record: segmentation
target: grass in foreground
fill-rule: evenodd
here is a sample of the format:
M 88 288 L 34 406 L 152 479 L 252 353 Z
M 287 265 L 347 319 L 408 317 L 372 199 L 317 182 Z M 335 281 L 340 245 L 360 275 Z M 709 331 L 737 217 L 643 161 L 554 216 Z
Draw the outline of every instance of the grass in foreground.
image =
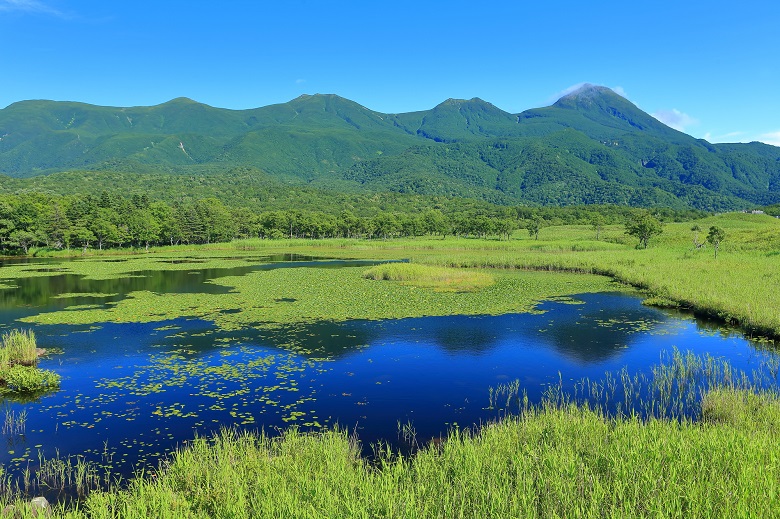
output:
M 279 437 L 225 431 L 211 439 L 198 439 L 179 451 L 154 475 L 135 479 L 125 491 L 92 492 L 77 510 L 59 511 L 55 516 L 100 518 L 183 517 L 304 517 L 308 518 L 441 517 L 775 517 L 780 503 L 780 465 L 776 447 L 780 430 L 780 406 L 776 396 L 751 394 L 724 388 L 706 395 L 702 422 L 639 419 L 635 417 L 611 419 L 587 407 L 546 405 L 527 410 L 522 416 L 487 425 L 478 433 L 454 430 L 443 443 L 433 443 L 411 457 L 401 457 L 379 447 L 375 464 L 361 458 L 358 444 L 342 429 L 307 435 L 290 428 Z
M 675 351 L 667 361 L 653 368 L 651 380 L 603 381 L 566 394 L 552 387 L 538 407 L 518 398 L 518 384 L 511 387 L 520 412 L 476 430 L 453 429 L 445 440 L 425 442 L 410 456 L 401 455 L 384 445 L 375 446 L 373 459 L 362 458 L 360 444 L 342 428 L 306 434 L 293 427 L 276 436 L 225 429 L 211 438 L 198 438 L 173 453 L 154 473 L 142 474 L 121 489 L 106 468 L 76 460 L 43 460 L 33 488 L 64 488 L 69 485 L 84 499 L 68 509 L 59 504 L 53 516 L 74 518 L 209 517 L 307 517 L 362 518 L 385 517 L 774 517 L 780 502 L 780 465 L 776 447 L 780 434 L 780 395 L 763 387 L 776 387 L 777 356 L 768 355 L 757 380 L 709 356 L 700 357 Z M 650 404 L 643 418 L 633 413 L 606 414 L 610 402 L 627 390 L 655 402 L 659 390 L 672 400 L 662 409 Z M 20 491 L 10 478 L 0 477 L 0 507 L 13 501 L 9 496 Z M 29 507 L 18 500 L 12 504 L 19 512 Z M 690 415 L 682 409 L 690 404 L 696 410 Z M 688 398 L 696 393 L 703 398 L 695 403 Z

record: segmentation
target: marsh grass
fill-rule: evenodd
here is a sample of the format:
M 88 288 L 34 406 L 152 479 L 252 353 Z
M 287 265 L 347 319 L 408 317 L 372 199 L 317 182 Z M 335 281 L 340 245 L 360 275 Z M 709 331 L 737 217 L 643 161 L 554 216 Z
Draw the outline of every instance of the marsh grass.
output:
M 780 338 L 780 302 L 778 258 L 780 251 L 780 220 L 766 216 L 731 213 L 696 221 L 703 228 L 714 225 L 725 229 L 727 236 L 715 261 L 710 251 L 693 247 L 690 222 L 666 224 L 664 233 L 651 241 L 648 250 L 635 250 L 635 241 L 625 235 L 623 226 L 606 226 L 599 242 L 587 226 L 553 226 L 544 229 L 537 242 L 518 232 L 510 241 L 458 238 L 436 239 L 424 238 L 389 240 L 332 239 L 328 240 L 242 240 L 216 247 L 173 248 L 159 254 L 129 256 L 122 263 L 95 260 L 64 262 L 70 272 L 100 279 L 121 277 L 138 270 L 156 269 L 160 270 L 189 269 L 191 265 L 159 261 L 194 256 L 208 261 L 200 266 L 206 268 L 247 264 L 240 258 L 287 253 L 333 258 L 385 260 L 408 259 L 414 264 L 438 267 L 582 273 L 603 275 L 646 291 L 649 304 L 687 308 L 703 316 L 742 327 L 751 334 Z M 251 275 L 252 283 L 222 279 L 214 281 L 236 287 L 234 296 L 179 295 L 176 301 L 152 298 L 152 294 L 136 293 L 110 311 L 95 309 L 54 312 L 23 319 L 30 322 L 53 323 L 89 323 L 128 319 L 157 320 L 184 315 L 212 319 L 212 308 L 238 308 L 243 321 L 286 322 L 315 319 L 338 320 L 346 318 L 390 318 L 428 314 L 426 309 L 438 304 L 420 303 L 419 308 L 402 313 L 401 306 L 410 307 L 417 303 L 406 294 L 378 287 L 401 284 L 377 283 L 368 291 L 353 277 L 295 276 L 287 272 L 282 286 L 296 286 L 298 277 L 307 288 L 296 296 L 281 294 L 274 297 L 295 297 L 300 303 L 318 297 L 317 287 L 339 283 L 345 294 L 360 294 L 354 300 L 316 306 L 289 305 L 282 316 L 272 304 L 265 305 L 270 311 L 253 311 L 258 295 L 255 286 L 264 282 Z M 351 312 L 364 304 L 362 297 L 375 302 L 394 296 L 409 300 L 407 304 Z M 3 267 L 9 277 L 53 275 L 49 273 L 27 272 L 22 266 Z M 441 307 L 451 309 L 447 313 L 464 313 L 464 306 L 443 301 Z M 502 284 L 495 272 L 487 273 L 496 279 L 496 285 L 472 293 L 476 298 Z M 488 312 L 519 311 L 506 304 L 494 305 Z M 561 294 L 533 290 L 537 300 Z M 163 309 L 164 316 L 151 315 L 147 307 Z M 495 301 L 501 290 L 495 290 L 490 301 Z M 204 309 L 194 315 L 192 308 Z M 224 323 L 233 327 L 242 323 Z M 336 292 L 328 291 L 332 300 Z
M 26 428 L 27 413 L 25 409 L 17 413 L 12 409 L 7 409 L 5 413 L 5 417 L 3 421 L 2 430 L 3 435 L 11 437 L 22 435 L 24 435 Z
M 396 281 L 406 285 L 430 289 L 443 292 L 470 292 L 479 290 L 495 283 L 494 277 L 485 272 L 415 264 L 411 263 L 385 263 L 373 267 L 363 272 L 363 277 L 367 279 Z
M 36 342 L 35 333 L 31 330 L 13 330 L 3 333 L 0 337 L 0 368 L 6 368 L 15 365 L 33 366 L 37 363 L 39 354 Z
M 18 365 L 7 368 L 0 369 L 0 395 L 40 395 L 59 388 L 61 381 L 61 377 L 53 371 L 40 369 L 32 366 L 27 366 Z
M 122 480 L 111 472 L 111 455 L 105 451 L 103 464 L 87 461 L 81 456 L 70 456 L 63 458 L 58 454 L 52 458 L 44 458 L 40 453 L 36 468 L 27 467 L 21 477 L 14 478 L 0 470 L 0 511 L 5 507 L 15 512 L 8 517 L 41 517 L 29 506 L 30 497 L 43 495 L 57 503 L 52 507 L 54 517 L 68 517 L 79 503 L 84 501 L 90 493 L 102 489 L 118 490 L 123 485 Z M 1 513 L 0 517 L 7 517 Z
M 452 429 L 445 441 L 424 447 L 409 457 L 380 448 L 374 461 L 360 457 L 360 445 L 343 428 L 305 434 L 292 427 L 276 437 L 225 429 L 211 438 L 198 438 L 179 450 L 154 473 L 131 481 L 127 488 L 91 492 L 78 507 L 62 516 L 99 518 L 182 517 L 306 517 L 373 518 L 420 517 L 475 518 L 506 517 L 774 517 L 780 503 L 780 466 L 775 461 L 780 407 L 776 397 L 729 389 L 712 391 L 708 401 L 705 421 L 644 419 L 638 416 L 608 417 L 599 410 L 586 405 L 562 404 L 548 400 L 521 413 L 475 430 Z M 742 418 L 752 416 L 760 408 L 760 419 Z
M 645 419 L 668 420 L 699 420 L 702 416 L 702 409 L 705 404 L 705 395 L 716 395 L 721 391 L 750 395 L 776 394 L 780 385 L 778 370 L 780 359 L 776 352 L 756 353 L 756 366 L 749 372 L 734 368 L 728 361 L 708 354 L 698 355 L 673 348 L 671 352 L 662 352 L 659 363 L 653 366 L 648 373 L 643 372 L 631 373 L 625 368 L 616 373 L 607 372 L 601 380 L 582 379 L 576 382 L 570 391 L 563 387 L 563 383 L 549 387 L 544 399 L 559 406 L 576 405 L 595 409 L 607 416 L 626 417 L 637 416 Z M 507 401 L 516 405 L 512 412 L 523 412 L 528 404 L 520 405 L 518 388 L 515 384 L 514 389 L 515 398 Z
M 53 371 L 36 368 L 39 352 L 34 333 L 30 330 L 24 331 L 12 330 L 0 336 L 0 395 L 14 397 L 33 398 L 60 387 L 61 377 Z

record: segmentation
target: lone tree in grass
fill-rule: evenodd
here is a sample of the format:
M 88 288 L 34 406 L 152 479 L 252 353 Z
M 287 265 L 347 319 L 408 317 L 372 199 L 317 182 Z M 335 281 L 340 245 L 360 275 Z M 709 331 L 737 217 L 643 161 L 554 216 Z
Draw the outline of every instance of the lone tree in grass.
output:
M 629 220 L 626 224 L 626 234 L 633 236 L 639 239 L 639 248 L 647 249 L 649 239 L 656 235 L 660 235 L 663 231 L 663 226 L 661 222 L 649 213 L 642 213 Z
M 538 240 L 538 236 L 539 232 L 543 225 L 543 221 L 540 215 L 533 215 L 533 217 L 528 221 L 527 228 L 530 237 L 534 237 L 535 240 Z
M 715 257 L 716 259 L 719 248 L 720 243 L 725 239 L 726 234 L 724 230 L 716 226 L 711 226 L 708 233 L 707 237 L 707 241 L 713 246 L 715 253 Z

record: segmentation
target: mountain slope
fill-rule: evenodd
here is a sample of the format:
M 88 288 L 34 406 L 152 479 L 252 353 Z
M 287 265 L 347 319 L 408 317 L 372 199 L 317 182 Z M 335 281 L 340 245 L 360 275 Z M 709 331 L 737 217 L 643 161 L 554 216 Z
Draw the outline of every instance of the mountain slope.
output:
M 187 173 L 227 171 L 237 167 L 257 168 L 280 180 L 342 190 L 387 191 L 477 198 L 504 204 L 527 202 L 548 204 L 610 203 L 647 206 L 662 205 L 718 210 L 732 209 L 780 202 L 780 148 L 759 144 L 712 144 L 671 129 L 608 88 L 587 84 L 549 106 L 512 115 L 479 98 L 468 100 L 449 99 L 427 111 L 386 115 L 335 95 L 304 95 L 288 102 L 247 110 L 225 110 L 182 98 L 151 107 L 102 107 L 73 102 L 23 101 L 0 110 L 0 173 L 20 177 L 70 170 L 102 170 L 129 173 L 177 172 Z

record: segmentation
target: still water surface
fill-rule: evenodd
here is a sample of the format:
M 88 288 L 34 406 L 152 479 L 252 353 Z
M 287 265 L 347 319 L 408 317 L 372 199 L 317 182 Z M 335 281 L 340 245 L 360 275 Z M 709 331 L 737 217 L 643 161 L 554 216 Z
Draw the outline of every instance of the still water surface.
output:
M 282 327 L 274 330 L 253 329 L 225 332 L 204 321 L 186 318 L 146 324 L 102 324 L 98 326 L 36 326 L 35 330 L 40 347 L 60 349 L 62 353 L 42 360 L 40 367 L 57 371 L 63 378 L 61 390 L 32 403 L 4 403 L 5 411 L 27 411 L 25 434 L 2 434 L 0 463 L 11 469 L 37 463 L 39 453 L 46 457 L 82 454 L 99 462 L 108 454 L 115 470 L 126 475 L 156 460 L 196 435 L 207 435 L 225 425 L 270 431 L 295 424 L 308 428 L 339 425 L 355 432 L 367 447 L 376 441 L 399 441 L 398 424 L 411 424 L 421 440 L 444 435 L 451 426 L 471 426 L 497 417 L 497 411 L 489 408 L 489 388 L 517 379 L 532 401 L 537 401 L 550 384 L 569 386 L 584 376 L 597 380 L 626 366 L 630 372 L 646 371 L 673 347 L 729 359 L 734 366 L 748 371 L 767 355 L 737 333 L 726 332 L 684 314 L 645 307 L 637 297 L 621 293 L 579 294 L 568 300 L 541 302 L 537 314 L 430 317 L 380 321 L 325 322 Z M 273 263 L 259 263 L 231 269 L 216 269 L 140 272 L 121 280 L 91 281 L 65 273 L 40 278 L 9 280 L 19 288 L 0 290 L 0 322 L 6 327 L 16 326 L 15 319 L 78 304 L 103 304 L 121 299 L 134 290 L 169 292 L 226 290 L 205 281 L 226 275 L 238 275 L 262 268 L 336 268 L 368 262 L 317 262 L 310 258 L 284 257 Z M 71 297 L 53 300 L 55 295 L 80 293 L 113 294 L 108 297 Z M 57 268 L 55 264 L 37 264 L 29 268 Z

